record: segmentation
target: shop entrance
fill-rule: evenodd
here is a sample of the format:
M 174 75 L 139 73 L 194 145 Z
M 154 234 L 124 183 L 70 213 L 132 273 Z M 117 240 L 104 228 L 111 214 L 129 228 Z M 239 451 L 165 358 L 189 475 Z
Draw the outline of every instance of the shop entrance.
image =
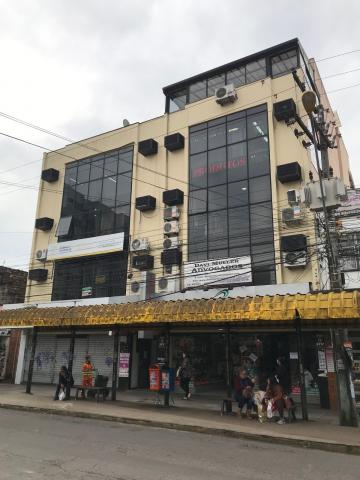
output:
M 151 362 L 152 343 L 152 339 L 138 339 L 138 359 L 139 363 L 138 374 L 138 388 L 149 388 L 149 375 L 148 373 Z

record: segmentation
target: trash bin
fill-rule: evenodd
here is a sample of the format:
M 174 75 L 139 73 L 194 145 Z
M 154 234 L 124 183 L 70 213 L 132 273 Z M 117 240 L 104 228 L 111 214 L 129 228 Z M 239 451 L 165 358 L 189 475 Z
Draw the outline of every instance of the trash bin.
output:
M 318 385 L 319 389 L 320 403 L 321 408 L 328 409 L 330 409 L 330 404 L 328 386 L 328 379 L 326 374 L 319 374 L 317 378 Z

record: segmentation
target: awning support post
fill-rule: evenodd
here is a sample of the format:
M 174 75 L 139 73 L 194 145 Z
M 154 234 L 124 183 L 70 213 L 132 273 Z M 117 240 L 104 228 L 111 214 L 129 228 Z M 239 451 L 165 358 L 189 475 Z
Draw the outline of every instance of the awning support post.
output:
M 166 332 L 166 337 L 165 362 L 165 366 L 170 367 L 170 327 L 167 327 Z M 164 407 L 170 407 L 170 393 L 171 392 L 168 391 L 164 392 Z
M 296 308 L 294 320 L 295 326 L 298 355 L 298 362 L 300 379 L 301 406 L 302 412 L 302 416 L 303 420 L 307 421 L 309 420 L 308 415 L 307 401 L 305 380 L 303 360 L 303 338 L 301 324 L 301 316 Z
M 119 348 L 120 330 L 119 326 L 116 326 L 114 334 L 113 349 L 113 358 L 112 381 L 112 388 L 111 397 L 112 401 L 116 401 L 118 382 L 118 376 L 119 352 Z
M 26 388 L 26 392 L 27 394 L 31 394 L 31 390 L 33 373 L 34 364 L 37 341 L 38 327 L 33 326 L 33 330 L 32 333 L 31 354 L 29 363 L 27 381 Z
M 66 399 L 68 400 L 70 399 L 71 387 L 71 381 L 73 370 L 74 348 L 75 350 L 75 338 L 76 332 L 75 328 L 71 328 L 71 336 L 69 349 L 68 368 L 69 379 L 66 390 Z
M 229 399 L 232 398 L 232 387 L 231 362 L 230 358 L 231 352 L 231 346 L 230 329 L 228 326 L 226 329 L 225 341 L 226 341 L 225 345 L 226 361 L 226 382 L 227 396 Z

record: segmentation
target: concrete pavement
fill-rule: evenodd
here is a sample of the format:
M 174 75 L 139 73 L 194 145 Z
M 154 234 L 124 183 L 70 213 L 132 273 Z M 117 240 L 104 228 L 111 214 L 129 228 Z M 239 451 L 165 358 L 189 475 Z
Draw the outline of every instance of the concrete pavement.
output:
M 220 480 L 270 480 L 277 479 L 298 480 L 354 480 L 359 478 L 360 458 L 340 454 L 295 448 L 291 446 L 262 443 L 239 439 L 162 429 L 158 429 L 93 420 L 16 412 L 3 409 L 0 413 L 0 480 L 65 480 Z
M 51 399 L 55 388 L 44 386 L 33 386 L 33 395 L 24 394 L 24 386 L 19 386 L 0 384 L 0 408 L 15 409 L 94 419 L 99 419 L 130 424 L 145 425 L 185 431 L 190 431 L 238 438 L 258 440 L 287 445 L 294 445 L 336 452 L 351 453 L 360 455 L 360 433 L 359 429 L 338 426 L 325 420 L 305 422 L 299 421 L 292 424 L 280 425 L 269 423 L 261 424 L 254 420 L 249 420 L 231 416 L 220 417 L 219 410 L 210 410 L 195 407 L 197 402 L 186 402 L 176 398 L 176 406 L 166 409 L 159 407 L 155 407 L 152 401 L 154 397 L 149 395 L 149 403 L 130 401 L 109 401 L 97 403 L 93 401 L 83 401 L 55 402 Z M 119 397 L 127 397 L 120 392 Z

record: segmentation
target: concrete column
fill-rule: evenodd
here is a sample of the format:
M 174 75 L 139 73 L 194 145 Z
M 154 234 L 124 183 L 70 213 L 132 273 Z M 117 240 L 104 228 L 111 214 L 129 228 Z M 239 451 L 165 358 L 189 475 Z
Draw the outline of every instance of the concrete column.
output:
M 25 357 L 25 353 L 27 338 L 27 331 L 22 329 L 21 334 L 19 348 L 15 379 L 15 384 L 17 384 L 18 385 L 22 383 L 23 377 L 24 367 Z

